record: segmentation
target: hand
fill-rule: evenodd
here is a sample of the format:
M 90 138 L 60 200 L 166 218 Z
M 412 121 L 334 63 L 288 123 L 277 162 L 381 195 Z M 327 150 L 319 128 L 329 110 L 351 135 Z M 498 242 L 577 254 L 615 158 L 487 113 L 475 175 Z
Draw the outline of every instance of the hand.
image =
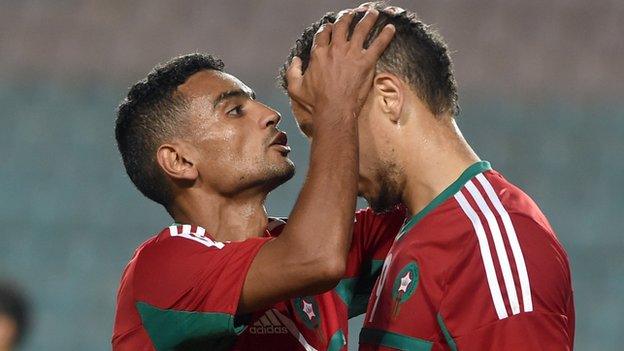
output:
M 288 92 L 295 114 L 314 116 L 314 124 L 330 123 L 335 121 L 320 120 L 325 116 L 337 116 L 345 118 L 350 118 L 358 115 L 371 87 L 377 61 L 393 37 L 395 30 L 392 25 L 386 26 L 365 50 L 364 42 L 368 34 L 375 23 L 379 14 L 377 10 L 371 8 L 364 16 L 356 26 L 350 40 L 347 39 L 350 25 L 355 12 L 351 10 L 342 11 L 334 23 L 328 23 L 321 26 L 315 35 L 311 51 L 309 64 L 305 74 L 302 74 L 302 63 L 298 57 L 294 57 L 286 73 Z M 330 108 L 339 113 L 329 114 L 318 114 L 323 108 Z M 300 121 L 304 133 L 311 122 Z

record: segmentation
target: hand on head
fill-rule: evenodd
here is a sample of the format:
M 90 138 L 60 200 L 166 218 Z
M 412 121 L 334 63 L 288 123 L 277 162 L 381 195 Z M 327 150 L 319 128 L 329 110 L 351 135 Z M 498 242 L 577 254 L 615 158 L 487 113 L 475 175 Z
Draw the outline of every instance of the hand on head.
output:
M 304 74 L 301 61 L 298 57 L 294 57 L 286 73 L 286 77 L 288 84 L 288 94 L 294 107 L 300 108 L 311 114 L 328 107 L 338 111 L 349 112 L 347 115 L 357 116 L 369 92 L 375 72 L 375 68 L 377 61 L 391 40 L 395 31 L 394 26 L 387 25 L 368 47 L 364 48 L 366 38 L 377 20 L 379 13 L 376 9 L 370 9 L 356 25 L 349 40 L 349 29 L 355 13 L 354 9 L 340 12 L 335 22 L 322 25 L 316 33 L 312 47 L 310 62 Z M 314 125 L 328 122 L 315 119 Z M 344 115 L 346 114 L 328 114 L 332 116 Z

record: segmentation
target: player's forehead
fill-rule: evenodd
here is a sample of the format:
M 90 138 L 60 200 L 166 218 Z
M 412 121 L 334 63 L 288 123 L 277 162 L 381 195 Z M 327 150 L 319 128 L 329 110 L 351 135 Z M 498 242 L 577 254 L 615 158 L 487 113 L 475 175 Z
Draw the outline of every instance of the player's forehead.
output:
M 226 92 L 231 91 L 242 91 L 252 97 L 253 91 L 245 84 L 233 75 L 223 72 L 212 70 L 202 70 L 192 75 L 182 84 L 177 88 L 177 92 L 181 94 L 186 98 L 192 99 L 199 98 L 206 98 L 210 101 L 213 101 Z

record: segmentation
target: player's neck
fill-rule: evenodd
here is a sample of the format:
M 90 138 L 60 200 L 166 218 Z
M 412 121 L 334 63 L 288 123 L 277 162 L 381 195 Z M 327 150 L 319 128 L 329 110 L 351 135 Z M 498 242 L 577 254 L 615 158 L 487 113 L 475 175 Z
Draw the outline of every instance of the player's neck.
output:
M 416 138 L 407 138 L 408 142 L 413 143 L 405 150 L 412 150 L 413 152 L 406 154 L 403 161 L 404 169 L 404 190 L 402 194 L 402 199 L 412 215 L 416 214 L 426 207 L 430 202 L 456 180 L 469 167 L 480 159 L 463 137 L 453 119 L 443 124 L 436 123 L 425 130 L 427 135 Z M 427 145 L 422 145 L 423 141 Z
M 264 204 L 267 193 L 246 194 L 242 196 L 225 196 L 213 193 L 197 192 L 176 197 L 175 204 L 170 207 L 169 212 L 177 223 L 187 223 L 203 227 L 210 235 L 218 241 L 241 241 L 253 237 L 263 236 L 268 220 Z

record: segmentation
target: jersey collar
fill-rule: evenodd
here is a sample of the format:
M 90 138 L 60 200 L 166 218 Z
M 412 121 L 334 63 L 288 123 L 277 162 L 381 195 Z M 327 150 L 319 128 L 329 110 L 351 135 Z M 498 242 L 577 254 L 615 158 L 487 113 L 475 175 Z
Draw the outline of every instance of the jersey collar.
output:
M 417 223 L 424 217 L 434 209 L 449 198 L 455 195 L 470 179 L 483 172 L 491 169 L 491 164 L 487 161 L 479 161 L 470 166 L 461 174 L 457 180 L 456 180 L 432 200 L 428 205 L 405 222 L 398 234 L 395 240 L 399 240 L 403 235 L 411 230 L 414 226 Z
M 273 226 L 271 226 L 271 221 L 269 221 L 269 224 L 265 230 L 263 237 L 272 237 L 271 231 L 280 225 L 287 223 L 283 220 L 279 218 L 275 218 L 274 221 L 278 223 L 273 223 Z M 203 235 L 206 235 L 210 237 L 214 240 L 211 235 L 212 234 L 207 233 L 203 227 L 197 226 L 198 229 L 201 228 L 205 234 Z M 182 226 L 186 224 L 182 223 L 175 222 L 170 225 L 172 226 Z

